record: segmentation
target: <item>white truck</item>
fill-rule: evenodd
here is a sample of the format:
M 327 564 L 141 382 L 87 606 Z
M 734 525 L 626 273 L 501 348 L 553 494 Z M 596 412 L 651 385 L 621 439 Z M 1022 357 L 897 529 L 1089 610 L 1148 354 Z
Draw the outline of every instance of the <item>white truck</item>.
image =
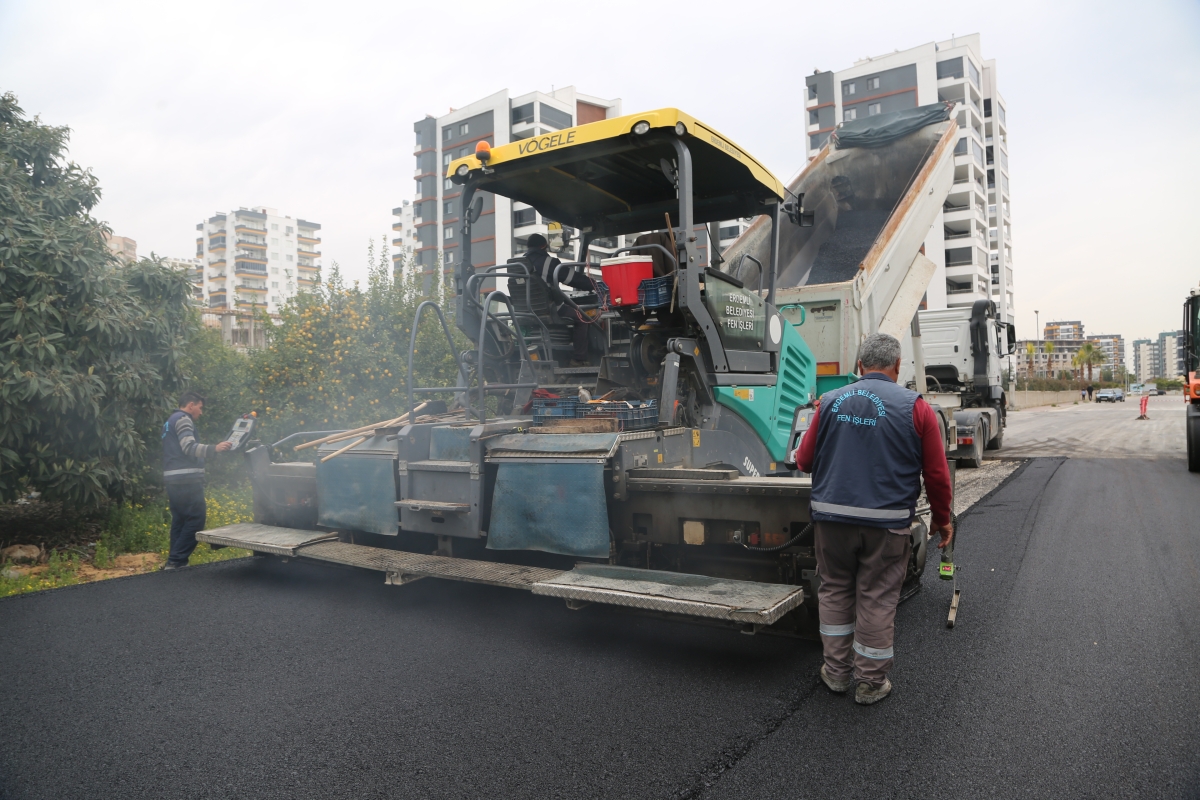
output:
M 999 320 L 995 303 L 989 300 L 978 300 L 969 308 L 920 311 L 918 315 L 928 396 L 944 406 L 950 404 L 955 395 L 958 399 L 958 409 L 954 414 L 957 425 L 958 448 L 955 454 L 961 466 L 978 467 L 982 462 L 984 450 L 998 450 L 1002 445 L 1006 418 L 1007 400 L 1003 385 L 1003 358 L 1015 352 L 1016 341 L 1014 325 Z

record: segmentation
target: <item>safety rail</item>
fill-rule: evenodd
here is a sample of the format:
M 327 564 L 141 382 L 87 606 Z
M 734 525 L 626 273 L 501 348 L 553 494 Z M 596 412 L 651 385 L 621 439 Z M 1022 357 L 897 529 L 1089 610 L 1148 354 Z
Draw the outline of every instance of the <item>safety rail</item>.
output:
M 484 378 L 484 346 L 487 323 L 490 318 L 499 325 L 503 325 L 500 319 L 490 312 L 491 303 L 497 299 L 502 300 L 508 309 L 509 317 L 514 322 L 513 328 L 517 336 L 520 348 L 521 361 L 528 366 L 529 362 L 528 350 L 524 337 L 519 325 L 515 324 L 516 315 L 509 297 L 503 292 L 495 290 L 487 295 L 481 306 L 484 313 L 481 316 L 479 336 L 477 340 L 476 368 L 479 385 L 479 402 L 478 417 L 481 423 L 486 421 L 487 410 L 486 405 L 486 392 L 491 391 L 506 391 L 526 388 L 533 389 L 538 387 L 537 382 L 529 383 L 499 384 L 487 385 Z
M 444 315 L 440 307 L 435 301 L 425 300 L 417 307 L 412 325 L 407 367 L 408 420 L 410 424 L 415 423 L 415 412 L 414 393 L 435 393 L 468 390 L 469 383 L 460 357 L 455 348 L 454 342 Z M 451 353 L 455 359 L 459 377 L 459 385 L 455 387 L 426 387 L 413 389 L 413 357 L 415 352 L 417 333 L 422 314 L 427 307 L 432 307 L 439 319 Z
M 468 277 L 464 291 L 466 296 L 473 299 L 475 297 L 476 285 L 490 278 L 501 277 L 521 277 L 526 278 L 526 307 L 532 307 L 531 284 L 529 279 L 532 275 L 526 265 L 520 262 L 510 262 L 503 265 L 495 265 Z M 549 346 L 550 336 L 549 329 L 541 318 L 532 313 L 519 312 L 516 316 L 527 319 L 531 318 L 538 324 L 542 331 L 543 351 L 542 356 L 547 360 L 554 360 Z M 521 272 L 501 271 L 513 267 L 521 267 Z

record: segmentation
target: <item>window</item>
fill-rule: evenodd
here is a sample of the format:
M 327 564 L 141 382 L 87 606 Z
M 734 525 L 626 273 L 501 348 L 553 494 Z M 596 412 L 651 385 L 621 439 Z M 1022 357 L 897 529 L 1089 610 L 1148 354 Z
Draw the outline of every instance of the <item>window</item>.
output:
M 286 236 L 290 236 L 293 234 L 294 230 L 292 226 L 286 226 L 285 230 L 285 234 Z
M 536 211 L 532 208 L 514 210 L 514 227 L 520 227 L 536 223 Z
M 809 92 L 808 93 L 809 99 L 818 99 L 818 91 L 816 83 L 811 83 L 808 87 Z
M 719 230 L 719 235 L 722 240 L 735 238 L 740 235 L 740 227 L 735 225 L 736 226 L 721 227 Z
M 271 298 L 271 302 L 276 305 L 280 304 L 280 300 L 278 296 L 272 296 Z
M 810 150 L 818 150 L 823 146 L 828 137 L 828 132 L 818 134 L 810 135 L 810 143 L 809 141 Z
M 534 103 L 531 102 L 523 105 L 512 108 L 512 124 L 516 125 L 521 123 L 534 122 Z
M 471 151 L 469 147 L 464 147 L 459 150 L 458 157 L 461 158 L 465 157 L 469 155 Z
M 459 127 L 459 135 L 462 136 L 466 135 L 469 131 L 469 123 L 462 123 Z
M 292 262 L 294 260 L 294 256 L 291 254 L 287 254 L 286 259 L 288 262 Z
M 938 62 L 936 67 L 938 79 L 961 78 L 964 76 L 963 67 L 963 59 L 961 57 Z
M 1006 119 L 1005 108 L 1001 105 L 997 103 L 998 115 L 999 119 L 1001 123 L 1006 125 Z
M 453 185 L 451 179 L 447 178 L 448 179 L 444 179 L 444 190 L 448 191 L 452 189 Z
M 555 108 L 544 103 L 539 103 L 539 112 L 540 122 L 555 129 L 569 128 L 573 125 L 572 116 L 568 113 Z
M 856 91 L 856 84 L 853 82 L 847 82 L 843 84 L 843 96 L 850 96 L 855 95 Z
M 848 108 L 844 110 L 844 121 L 854 121 L 857 117 L 857 108 Z
M 443 166 L 448 166 L 452 159 L 452 153 L 446 151 L 443 156 Z
M 276 236 L 271 239 L 271 244 L 274 246 L 278 246 L 279 242 L 279 240 Z
M 278 275 L 279 273 L 279 267 L 271 267 L 271 274 Z M 278 254 L 273 253 L 271 258 L 277 259 L 279 258 Z
M 992 115 L 992 106 L 990 97 L 983 100 L 984 117 L 989 119 Z
M 970 59 L 967 59 L 966 62 L 971 82 L 977 87 L 980 85 L 980 72 Z
M 878 90 L 880 87 L 880 78 L 877 76 L 866 79 L 866 88 L 869 90 Z
M 271 225 L 272 230 L 278 230 L 278 224 L 276 223 L 272 223 L 272 227 Z
M 278 252 L 273 251 L 271 254 L 271 259 L 275 260 L 279 260 L 280 256 Z
M 809 112 L 809 124 L 814 125 L 819 124 L 819 115 L 818 111 L 814 110 Z
M 449 141 L 452 137 L 452 127 L 444 127 L 443 130 L 443 141 Z
M 881 103 L 868 104 L 868 116 L 871 116 L 881 114 Z
M 444 228 L 443 237 L 446 241 L 453 238 L 453 226 L 447 226 Z
M 279 287 L 279 282 L 275 281 L 274 281 L 272 282 L 271 283 L 271 288 L 276 289 L 280 288 Z
M 444 258 L 444 264 L 454 264 L 454 252 L 446 252 Z
M 451 216 L 454 212 L 454 205 L 452 201 L 444 202 L 444 216 Z

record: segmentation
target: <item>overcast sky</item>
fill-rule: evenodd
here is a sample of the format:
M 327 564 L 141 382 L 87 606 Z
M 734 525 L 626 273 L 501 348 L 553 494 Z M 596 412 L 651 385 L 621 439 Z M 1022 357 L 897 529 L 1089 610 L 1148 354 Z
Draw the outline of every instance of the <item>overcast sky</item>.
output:
M 196 223 L 216 212 L 260 204 L 322 224 L 324 264 L 337 260 L 351 277 L 363 277 L 367 239 L 391 235 L 391 209 L 413 195 L 412 122 L 506 88 L 514 94 L 575 84 L 585 94 L 622 98 L 624 112 L 678 105 L 727 134 L 787 180 L 804 162 L 803 78 L 815 68 L 841 70 L 860 58 L 976 32 L 982 34 L 983 58 L 998 60 L 998 86 L 1008 102 L 1016 306 L 1019 336 L 1032 334 L 1036 308 L 1042 319 L 1083 319 L 1090 333 L 1122 333 L 1130 340 L 1179 327 L 1182 299 L 1200 280 L 1195 244 L 1200 132 L 1200 4 L 1193 2 L 796 2 L 580 3 L 228 2 L 0 0 L 0 91 L 14 91 L 28 114 L 72 127 L 71 158 L 96 172 L 104 192 L 97 216 L 138 242 L 139 252 L 192 257 Z

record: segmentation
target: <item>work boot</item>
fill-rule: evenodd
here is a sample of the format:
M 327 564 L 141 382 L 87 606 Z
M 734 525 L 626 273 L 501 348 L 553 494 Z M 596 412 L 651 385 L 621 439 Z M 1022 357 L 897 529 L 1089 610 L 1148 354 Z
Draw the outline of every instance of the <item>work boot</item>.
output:
M 822 681 L 831 692 L 842 694 L 846 693 L 850 688 L 853 681 L 849 678 L 836 678 L 830 675 L 825 665 L 820 668 L 820 676 Z
M 886 677 L 884 683 L 878 687 L 873 687 L 868 684 L 860 682 L 856 687 L 855 696 L 855 702 L 862 705 L 870 705 L 878 702 L 886 698 L 891 693 L 893 686 Z
M 167 561 L 159 569 L 159 571 L 172 571 L 180 569 L 182 565 L 181 565 Z

